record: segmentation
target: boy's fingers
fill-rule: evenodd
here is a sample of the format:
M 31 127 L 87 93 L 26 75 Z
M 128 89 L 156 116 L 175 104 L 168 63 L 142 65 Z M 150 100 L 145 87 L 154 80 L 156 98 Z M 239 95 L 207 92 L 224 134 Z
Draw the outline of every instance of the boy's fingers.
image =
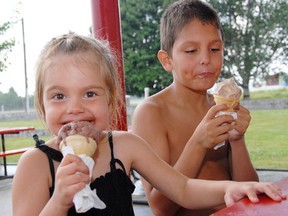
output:
M 216 118 L 215 117 L 218 112 L 226 110 L 228 107 L 226 104 L 222 104 L 220 105 L 215 105 L 210 108 L 207 113 L 206 116 L 207 117 L 210 119 Z

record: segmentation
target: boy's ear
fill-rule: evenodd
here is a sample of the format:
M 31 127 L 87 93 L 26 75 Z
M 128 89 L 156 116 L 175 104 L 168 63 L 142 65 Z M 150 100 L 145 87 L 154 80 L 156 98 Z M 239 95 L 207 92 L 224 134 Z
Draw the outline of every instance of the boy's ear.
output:
M 171 63 L 169 55 L 166 51 L 162 50 L 159 50 L 158 53 L 157 58 L 158 56 L 158 59 L 162 65 L 164 69 L 168 72 L 172 72 L 173 68 Z

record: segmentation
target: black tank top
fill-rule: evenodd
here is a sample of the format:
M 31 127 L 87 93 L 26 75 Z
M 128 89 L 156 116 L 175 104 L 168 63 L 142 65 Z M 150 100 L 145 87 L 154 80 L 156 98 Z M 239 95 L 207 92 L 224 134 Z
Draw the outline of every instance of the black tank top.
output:
M 96 189 L 98 197 L 106 204 L 106 208 L 101 210 L 93 208 L 85 213 L 77 213 L 74 206 L 69 209 L 68 216 L 78 215 L 85 216 L 93 215 L 106 216 L 133 216 L 134 214 L 132 202 L 132 194 L 135 188 L 134 184 L 126 174 L 125 168 L 122 162 L 118 159 L 114 158 L 113 145 L 112 132 L 110 131 L 108 135 L 111 152 L 110 171 L 104 175 L 97 178 L 89 184 L 91 189 Z M 60 162 L 63 158 L 62 153 L 43 144 L 35 146 L 46 154 L 48 158 L 52 179 L 52 185 L 50 189 L 50 196 L 52 196 L 54 190 L 55 182 L 55 170 L 53 160 Z M 116 164 L 119 164 L 121 168 L 116 168 Z

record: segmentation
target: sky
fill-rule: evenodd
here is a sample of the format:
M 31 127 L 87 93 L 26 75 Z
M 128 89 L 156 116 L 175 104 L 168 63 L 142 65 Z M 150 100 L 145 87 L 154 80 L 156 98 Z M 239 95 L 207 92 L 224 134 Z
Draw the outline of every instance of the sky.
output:
M 72 31 L 80 34 L 89 35 L 89 29 L 92 25 L 91 0 L 0 0 L 0 24 L 11 20 L 11 17 L 19 17 L 19 21 L 23 17 L 24 23 L 24 27 L 26 58 L 26 69 L 28 81 L 28 94 L 33 96 L 35 81 L 34 83 L 35 73 L 34 69 L 37 57 L 44 45 L 52 38 L 58 35 Z M 8 60 L 9 64 L 7 69 L 0 73 L 0 92 L 7 93 L 12 86 L 19 96 L 25 96 L 25 74 L 23 41 L 21 20 L 15 26 L 6 33 L 5 36 L 0 36 L 1 42 L 3 38 L 15 38 L 16 45 L 13 47 L 13 51 L 9 53 Z M 19 15 L 15 12 L 18 7 Z M 22 5 L 17 4 L 22 1 Z

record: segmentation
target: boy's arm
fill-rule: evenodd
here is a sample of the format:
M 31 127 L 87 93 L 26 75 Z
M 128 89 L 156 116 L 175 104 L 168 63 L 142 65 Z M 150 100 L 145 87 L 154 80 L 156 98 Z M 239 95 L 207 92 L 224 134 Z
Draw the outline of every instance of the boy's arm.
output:
M 239 109 L 237 112 L 238 117 L 235 126 L 234 125 L 235 130 L 231 131 L 230 135 L 231 155 L 232 171 L 231 169 L 232 180 L 237 181 L 259 181 L 259 179 L 256 171 L 250 159 L 248 150 L 247 149 L 244 136 L 247 129 L 249 125 L 251 118 L 249 110 L 245 108 L 241 105 Z

